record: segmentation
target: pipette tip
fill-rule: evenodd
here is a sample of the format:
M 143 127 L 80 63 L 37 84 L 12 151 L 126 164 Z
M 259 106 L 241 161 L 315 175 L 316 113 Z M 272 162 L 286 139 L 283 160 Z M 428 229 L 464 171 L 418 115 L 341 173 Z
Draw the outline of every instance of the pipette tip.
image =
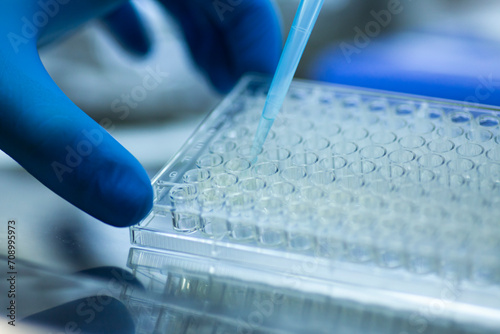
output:
M 263 146 L 271 128 L 273 124 L 274 120 L 272 119 L 268 119 L 262 116 L 260 119 L 255 137 L 254 138 L 252 146 L 252 165 L 257 161 L 257 157 Z

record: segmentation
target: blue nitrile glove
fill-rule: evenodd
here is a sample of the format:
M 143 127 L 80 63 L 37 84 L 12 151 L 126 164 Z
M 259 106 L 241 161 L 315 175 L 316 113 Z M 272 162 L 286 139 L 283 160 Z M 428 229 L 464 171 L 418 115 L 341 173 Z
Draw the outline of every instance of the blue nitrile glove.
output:
M 13 158 L 38 180 L 62 197 L 93 216 L 111 225 L 126 226 L 136 223 L 151 210 L 153 196 L 149 178 L 139 162 L 101 127 L 70 101 L 54 83 L 42 65 L 37 52 L 37 46 L 48 43 L 92 18 L 104 16 L 109 29 L 118 35 L 118 41 L 141 54 L 149 49 L 148 40 L 132 7 L 118 7 L 126 2 L 119 0 L 5 0 L 0 3 L 0 115 L 0 148 Z M 281 47 L 281 37 L 278 18 L 270 0 L 211 1 L 207 0 L 165 0 L 161 2 L 180 22 L 195 60 L 219 90 L 227 91 L 243 73 L 250 71 L 271 72 L 277 64 Z
M 498 58 L 500 51 L 500 43 L 464 34 L 458 35 L 421 31 L 398 33 L 384 37 L 370 39 L 366 34 L 358 36 L 355 40 L 342 42 L 321 52 L 312 63 L 309 75 L 312 79 L 342 84 L 455 100 L 490 105 L 500 106 L 500 69 Z

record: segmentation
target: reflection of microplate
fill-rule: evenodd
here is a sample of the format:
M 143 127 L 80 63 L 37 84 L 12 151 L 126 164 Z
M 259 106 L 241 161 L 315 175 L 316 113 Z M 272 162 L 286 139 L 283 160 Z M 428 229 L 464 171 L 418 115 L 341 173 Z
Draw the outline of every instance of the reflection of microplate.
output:
M 132 242 L 143 246 L 185 252 L 282 270 L 300 259 L 315 259 L 331 269 L 340 263 L 354 263 L 370 272 L 382 270 L 417 275 L 427 274 L 479 284 L 500 285 L 500 142 L 499 111 L 447 102 L 304 82 L 294 82 L 286 101 L 257 160 L 253 162 L 250 152 L 253 138 L 266 96 L 267 80 L 247 77 L 207 119 L 179 153 L 154 180 L 155 206 L 149 217 L 131 230 Z
M 450 281 L 441 291 L 441 299 L 431 298 L 417 298 L 387 303 L 388 298 L 380 298 L 374 293 L 371 299 L 363 298 L 371 293 L 358 286 L 348 286 L 326 289 L 330 294 L 321 293 L 312 289 L 306 292 L 293 288 L 293 280 L 271 272 L 257 272 L 212 259 L 192 257 L 177 253 L 157 253 L 147 250 L 131 249 L 128 265 L 146 289 L 128 287 L 123 291 L 122 300 L 128 307 L 136 325 L 136 334 L 164 333 L 205 334 L 241 333 L 282 334 L 286 333 L 349 334 L 356 333 L 391 334 L 413 333 L 448 334 L 498 334 L 499 317 L 492 323 L 485 317 L 470 317 L 471 310 L 450 302 L 461 292 L 459 286 Z M 447 311 L 440 309 L 442 302 Z

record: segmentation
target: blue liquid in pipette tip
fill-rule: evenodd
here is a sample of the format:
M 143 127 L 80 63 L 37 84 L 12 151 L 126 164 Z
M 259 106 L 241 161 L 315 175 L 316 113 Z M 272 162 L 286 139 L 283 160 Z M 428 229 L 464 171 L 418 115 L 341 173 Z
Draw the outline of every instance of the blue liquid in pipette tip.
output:
M 256 162 L 258 153 L 260 152 L 263 146 L 274 121 L 281 108 L 306 45 L 323 4 L 325 0 L 302 0 L 300 4 L 291 29 L 270 88 L 264 108 L 252 146 L 252 163 Z
M 274 122 L 274 119 L 267 119 L 266 117 L 262 116 L 260 119 L 256 134 L 254 138 L 253 144 L 251 154 L 252 152 L 252 163 L 255 163 L 257 159 L 257 156 L 263 146 L 272 126 Z

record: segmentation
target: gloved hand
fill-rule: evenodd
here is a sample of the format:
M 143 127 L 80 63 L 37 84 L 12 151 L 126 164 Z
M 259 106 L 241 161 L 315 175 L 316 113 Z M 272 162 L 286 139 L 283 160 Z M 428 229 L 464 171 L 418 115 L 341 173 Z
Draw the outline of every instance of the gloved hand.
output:
M 54 40 L 92 18 L 105 16 L 107 25 L 121 43 L 140 53 L 147 52 L 150 43 L 132 7 L 121 0 L 4 0 L 0 4 L 0 147 L 43 184 L 76 206 L 102 221 L 115 226 L 128 226 L 136 223 L 148 213 L 152 205 L 152 190 L 148 176 L 138 161 L 107 132 L 68 99 L 50 78 L 38 56 L 37 47 Z M 271 73 L 277 64 L 281 48 L 281 36 L 277 14 L 270 0 L 162 0 L 161 2 L 179 21 L 195 61 L 220 91 L 227 91 L 243 73 L 250 71 Z

